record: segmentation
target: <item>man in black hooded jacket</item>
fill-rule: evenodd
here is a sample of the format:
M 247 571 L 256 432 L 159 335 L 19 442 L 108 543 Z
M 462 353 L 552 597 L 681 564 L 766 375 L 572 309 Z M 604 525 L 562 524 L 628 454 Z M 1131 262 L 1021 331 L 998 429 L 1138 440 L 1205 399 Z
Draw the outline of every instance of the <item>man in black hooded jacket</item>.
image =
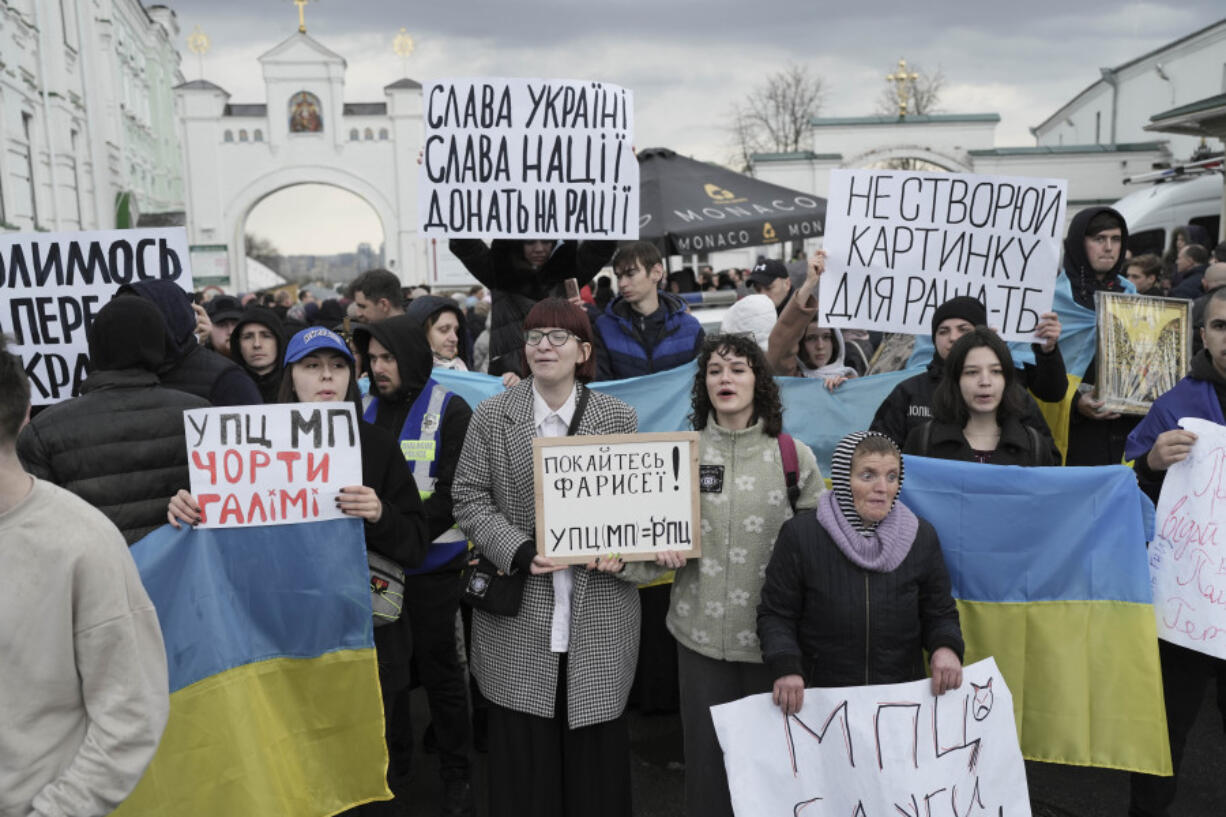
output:
M 166 505 L 178 489 L 188 487 L 189 479 L 182 411 L 210 406 L 205 399 L 159 385 L 157 371 L 161 368 L 167 348 L 165 323 L 155 305 L 138 298 L 114 298 L 99 311 L 88 333 L 91 372 L 82 385 L 80 396 L 42 410 L 22 431 L 17 442 L 18 456 L 29 473 L 73 492 L 105 514 L 123 534 L 129 546 L 166 522 Z
M 1091 207 L 1077 213 L 1071 222 L 1064 243 L 1063 272 L 1069 279 L 1074 300 L 1087 309 L 1096 310 L 1095 293 L 1099 291 L 1121 293 L 1129 290 L 1121 276 L 1125 263 L 1124 252 L 1128 239 L 1127 225 L 1121 214 L 1109 207 Z M 1141 418 L 1121 416 L 1104 410 L 1103 402 L 1079 391 L 1074 396 L 1070 414 L 1066 464 L 1071 466 L 1121 464 L 1126 439 Z M 1095 385 L 1098 361 L 1096 354 L 1083 376 L 1083 384 Z
M 249 376 L 231 360 L 200 346 L 195 335 L 196 317 L 192 309 L 190 296 L 174 283 L 165 279 L 138 282 L 120 287 L 116 296 L 135 295 L 150 301 L 159 309 L 165 322 L 166 352 L 158 373 L 162 385 L 205 398 L 214 406 L 257 405 L 262 403 L 259 390 Z
M 265 404 L 277 403 L 283 374 L 283 359 L 286 340 L 281 321 L 271 309 L 250 304 L 241 315 L 231 334 L 230 347 L 231 358 L 246 371 L 254 382 Z
M 461 594 L 459 573 L 468 560 L 466 537 L 455 526 L 450 488 L 472 412 L 465 401 L 430 378 L 433 358 L 424 330 L 416 317 L 401 315 L 355 329 L 355 341 L 370 373 L 372 398 L 364 411 L 364 419 L 396 435 L 422 498 L 432 543 L 422 566 L 406 572 L 404 611 L 411 631 L 414 668 L 426 692 L 434 725 L 444 790 L 444 815 L 471 815 L 473 807 L 468 761 L 470 741 L 466 680 L 457 654 L 456 623 Z M 390 744 L 394 764 L 403 767 L 403 754 L 411 744 L 411 729 Z M 409 706 L 397 706 L 397 712 L 409 712 Z

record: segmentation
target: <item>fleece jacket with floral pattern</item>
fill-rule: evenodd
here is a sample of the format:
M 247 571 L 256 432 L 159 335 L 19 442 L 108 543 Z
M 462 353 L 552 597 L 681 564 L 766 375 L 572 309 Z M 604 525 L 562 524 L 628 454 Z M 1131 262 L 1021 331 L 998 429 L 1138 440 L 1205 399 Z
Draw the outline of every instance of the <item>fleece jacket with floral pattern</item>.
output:
M 713 416 L 700 434 L 701 530 L 701 558 L 689 560 L 676 574 L 666 621 L 671 634 L 685 647 L 715 660 L 762 663 L 762 657 L 757 632 L 757 608 L 766 570 L 780 528 L 793 514 L 788 499 L 779 441 L 763 433 L 761 420 L 743 430 L 731 431 L 717 426 Z M 814 455 L 806 445 L 796 441 L 800 491 L 796 506 L 800 510 L 813 510 L 825 485 Z

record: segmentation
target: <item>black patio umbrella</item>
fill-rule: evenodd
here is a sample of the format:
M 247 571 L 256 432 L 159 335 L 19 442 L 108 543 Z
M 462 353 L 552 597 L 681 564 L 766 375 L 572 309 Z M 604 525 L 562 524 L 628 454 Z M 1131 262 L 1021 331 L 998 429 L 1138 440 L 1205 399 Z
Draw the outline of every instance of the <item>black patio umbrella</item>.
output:
M 640 175 L 640 238 L 655 243 L 665 255 L 700 253 L 804 239 L 824 235 L 825 198 L 772 184 L 722 167 L 681 156 L 666 148 L 652 148 L 638 152 Z

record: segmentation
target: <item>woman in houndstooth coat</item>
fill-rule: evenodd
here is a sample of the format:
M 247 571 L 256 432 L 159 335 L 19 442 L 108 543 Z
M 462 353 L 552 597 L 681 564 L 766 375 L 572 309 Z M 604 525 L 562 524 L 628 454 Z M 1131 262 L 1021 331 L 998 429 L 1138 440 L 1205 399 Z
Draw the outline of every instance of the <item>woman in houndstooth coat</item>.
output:
M 479 552 L 491 560 L 502 573 L 524 575 L 522 601 L 518 615 L 505 616 L 474 609 L 471 665 L 482 693 L 489 701 L 489 815 L 570 815 L 631 815 L 628 731 L 623 714 L 637 661 L 640 608 L 635 582 L 641 569 L 610 558 L 584 566 L 564 567 L 536 554 L 532 451 L 533 437 L 635 433 L 636 412 L 622 401 L 584 387 L 594 370 L 591 326 L 583 310 L 560 298 L 539 302 L 526 317 L 524 356 L 532 375 L 511 389 L 481 403 L 474 412 L 453 483 L 455 518 Z

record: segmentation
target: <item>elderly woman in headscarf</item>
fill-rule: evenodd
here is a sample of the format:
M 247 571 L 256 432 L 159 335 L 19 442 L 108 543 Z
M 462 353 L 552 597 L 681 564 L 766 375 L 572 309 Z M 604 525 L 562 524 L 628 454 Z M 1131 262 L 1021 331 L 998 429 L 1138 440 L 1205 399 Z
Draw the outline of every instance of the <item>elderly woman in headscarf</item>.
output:
M 773 699 L 788 716 L 801 710 L 805 686 L 830 687 L 899 683 L 924 678 L 924 650 L 929 651 L 934 695 L 961 686 L 962 636 L 949 578 L 935 529 L 897 500 L 903 477 L 902 455 L 889 437 L 875 432 L 856 432 L 841 440 L 833 454 L 831 476 L 833 490 L 821 495 L 816 513 L 799 514 L 783 525 L 768 566 L 758 612 L 758 630 L 765 662 L 775 677 Z

